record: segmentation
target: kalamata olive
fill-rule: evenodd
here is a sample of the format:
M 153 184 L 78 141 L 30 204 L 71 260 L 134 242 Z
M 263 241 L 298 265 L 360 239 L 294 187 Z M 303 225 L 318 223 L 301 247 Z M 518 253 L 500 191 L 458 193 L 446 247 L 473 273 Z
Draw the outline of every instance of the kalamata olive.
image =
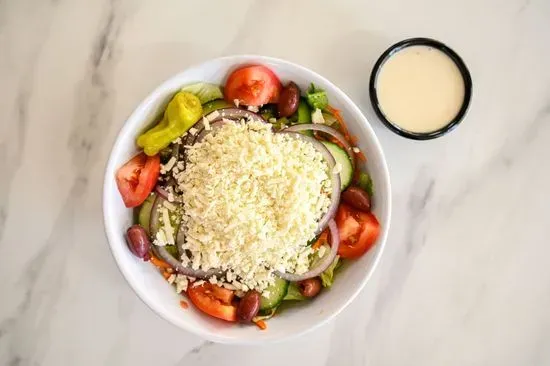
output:
M 315 278 L 311 278 L 298 282 L 299 289 L 301 294 L 306 297 L 313 297 L 317 295 L 320 291 L 321 289 L 321 282 L 319 278 L 317 277 L 313 277 Z
M 280 94 L 278 105 L 278 113 L 279 117 L 288 117 L 296 112 L 299 104 L 300 94 L 300 90 L 298 86 L 294 82 L 290 82 L 287 86 L 284 87 Z
M 370 212 L 370 208 L 371 206 L 370 202 L 370 198 L 367 192 L 360 188 L 355 186 L 351 186 L 344 191 L 341 195 L 342 200 L 354 208 L 361 211 L 366 212 Z
M 130 250 L 134 255 L 146 261 L 150 259 L 151 242 L 147 233 L 143 227 L 137 224 L 131 226 L 127 231 L 127 243 Z
M 251 322 L 253 318 L 257 315 L 260 307 L 260 294 L 256 291 L 250 289 L 241 299 L 238 304 L 237 311 L 237 317 L 239 321 L 244 322 Z

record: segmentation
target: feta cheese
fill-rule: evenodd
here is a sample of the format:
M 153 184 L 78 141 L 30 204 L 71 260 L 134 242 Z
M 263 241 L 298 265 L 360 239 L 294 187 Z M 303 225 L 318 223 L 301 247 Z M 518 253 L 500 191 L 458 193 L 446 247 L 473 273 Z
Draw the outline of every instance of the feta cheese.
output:
M 318 124 L 324 124 L 325 122 L 322 112 L 319 108 L 316 108 L 314 112 L 312 114 L 312 122 Z
M 168 201 L 171 201 L 169 200 L 163 202 L 163 206 L 167 208 L 167 209 L 171 211 L 175 211 L 177 208 L 177 206 Z M 168 196 L 169 199 L 171 194 L 171 193 L 169 193 Z M 173 198 L 173 193 L 172 196 Z
M 239 99 L 234 99 L 233 101 L 236 107 L 239 107 L 240 103 Z
M 177 274 L 175 280 L 176 288 L 176 292 L 179 293 L 186 291 L 187 291 L 188 286 L 189 282 L 189 278 L 186 276 L 179 274 Z
M 257 113 L 259 112 L 259 108 L 256 106 L 248 106 L 247 109 L 252 112 Z
M 360 153 L 360 149 L 356 147 L 353 147 L 352 149 L 354 153 Z
M 211 128 L 210 124 L 209 119 L 208 119 L 205 117 L 202 118 L 205 129 L 206 130 L 208 131 L 212 129 Z
M 192 127 L 187 131 L 193 136 L 195 136 L 197 134 L 198 130 L 196 128 Z
M 263 291 L 275 280 L 274 270 L 300 274 L 309 270 L 309 257 L 314 251 L 306 244 L 314 235 L 318 222 L 330 205 L 328 166 L 321 153 L 311 144 L 288 135 L 273 133 L 271 125 L 253 121 L 229 122 L 187 151 L 187 167 L 177 176 L 178 188 L 182 193 L 183 210 L 182 219 L 186 228 L 185 241 L 181 248 L 191 253 L 187 263 L 196 269 L 220 268 L 227 271 L 225 278 L 212 280 L 218 283 L 226 283 L 241 291 L 252 289 Z
M 216 110 L 215 110 L 212 112 L 207 116 L 206 117 L 207 121 L 209 122 L 214 120 L 220 116 L 220 113 Z
M 174 233 L 174 229 L 171 224 L 171 221 L 170 221 L 168 209 L 166 207 L 162 207 L 161 209 L 164 231 L 166 238 L 166 243 L 171 245 L 175 244 Z

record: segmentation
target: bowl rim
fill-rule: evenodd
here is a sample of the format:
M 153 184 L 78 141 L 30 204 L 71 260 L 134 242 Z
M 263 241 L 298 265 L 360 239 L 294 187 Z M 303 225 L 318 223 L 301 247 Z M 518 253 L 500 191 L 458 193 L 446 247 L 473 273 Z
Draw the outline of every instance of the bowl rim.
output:
M 403 40 L 394 44 L 384 51 L 378 59 L 372 69 L 369 84 L 369 93 L 372 106 L 376 114 L 387 128 L 398 135 L 415 140 L 428 140 L 437 138 L 447 134 L 453 130 L 460 124 L 467 114 L 471 103 L 473 86 L 470 72 L 466 64 L 460 56 L 452 49 L 445 44 L 437 40 L 423 37 L 416 37 Z M 403 129 L 399 125 L 388 120 L 383 112 L 378 99 L 376 84 L 377 78 L 380 71 L 387 60 L 400 51 L 411 46 L 426 46 L 431 47 L 440 51 L 447 55 L 455 64 L 458 68 L 464 82 L 465 90 L 464 99 L 460 108 L 456 116 L 443 127 L 434 131 L 426 132 L 414 132 Z
M 298 337 L 315 330 L 326 324 L 338 315 L 357 297 L 371 277 L 380 262 L 388 237 L 391 223 L 392 199 L 390 176 L 386 158 L 379 140 L 367 119 L 356 104 L 336 85 L 316 72 L 304 66 L 285 60 L 273 57 L 250 54 L 237 54 L 208 59 L 190 66 L 166 79 L 155 88 L 137 105 L 126 119 L 116 136 L 110 152 L 104 172 L 102 199 L 103 222 L 106 237 L 111 254 L 115 260 L 117 266 L 127 283 L 142 302 L 158 316 L 174 326 L 200 337 L 217 343 L 228 344 L 253 345 L 286 341 Z M 199 327 L 188 326 L 183 323 L 176 323 L 152 302 L 133 284 L 130 272 L 123 264 L 122 260 L 113 248 L 114 242 L 111 238 L 113 229 L 107 214 L 110 201 L 108 186 L 112 185 L 113 177 L 109 175 L 109 171 L 115 171 L 115 157 L 114 153 L 122 143 L 121 137 L 127 134 L 131 128 L 129 122 L 142 116 L 158 98 L 159 93 L 188 70 L 195 69 L 212 62 L 225 62 L 235 65 L 252 62 L 260 64 L 274 64 L 293 68 L 296 72 L 310 74 L 332 87 L 348 110 L 359 116 L 360 121 L 373 137 L 371 147 L 379 152 L 381 159 L 381 170 L 388 194 L 386 199 L 387 205 L 386 215 L 380 221 L 386 223 L 376 246 L 372 264 L 360 283 L 356 287 L 348 298 L 332 312 L 322 319 L 303 329 L 292 334 L 286 334 L 276 337 L 264 338 L 260 336 L 252 338 L 230 338 L 218 335 Z

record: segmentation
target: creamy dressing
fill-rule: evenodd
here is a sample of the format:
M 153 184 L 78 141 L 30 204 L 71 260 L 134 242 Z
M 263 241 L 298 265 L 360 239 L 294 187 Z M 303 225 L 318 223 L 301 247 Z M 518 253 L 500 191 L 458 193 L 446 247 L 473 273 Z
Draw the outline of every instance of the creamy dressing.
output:
M 410 46 L 395 53 L 383 64 L 378 74 L 376 82 L 376 91 L 380 107 L 383 113 L 389 121 L 407 131 L 423 133 L 436 131 L 448 125 L 458 113 L 464 101 L 465 93 L 465 85 L 461 72 L 453 60 L 443 52 L 428 46 Z

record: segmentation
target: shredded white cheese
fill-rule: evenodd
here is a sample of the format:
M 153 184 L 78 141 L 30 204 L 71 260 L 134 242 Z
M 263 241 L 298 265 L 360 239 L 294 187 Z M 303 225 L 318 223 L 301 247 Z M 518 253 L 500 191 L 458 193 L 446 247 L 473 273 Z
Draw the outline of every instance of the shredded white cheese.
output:
M 322 112 L 318 107 L 312 114 L 312 122 L 316 124 L 324 124 L 325 122 Z
M 211 130 L 211 128 L 209 120 L 205 117 L 204 116 L 202 120 L 206 131 L 207 129 L 207 131 Z
M 330 191 L 329 168 L 322 155 L 309 143 L 284 134 L 272 133 L 271 125 L 255 122 L 229 122 L 206 136 L 202 141 L 187 151 L 187 167 L 177 177 L 184 204 L 182 222 L 186 230 L 184 249 L 190 251 L 191 257 L 181 259 L 196 269 L 220 268 L 227 271 L 225 281 L 238 290 L 245 291 L 252 288 L 261 291 L 274 281 L 273 271 L 300 273 L 308 271 L 312 250 L 306 243 L 313 238 L 318 221 L 327 210 L 330 203 Z
M 220 113 L 216 110 L 215 110 L 209 114 L 206 118 L 209 122 L 214 120 L 220 116 Z

